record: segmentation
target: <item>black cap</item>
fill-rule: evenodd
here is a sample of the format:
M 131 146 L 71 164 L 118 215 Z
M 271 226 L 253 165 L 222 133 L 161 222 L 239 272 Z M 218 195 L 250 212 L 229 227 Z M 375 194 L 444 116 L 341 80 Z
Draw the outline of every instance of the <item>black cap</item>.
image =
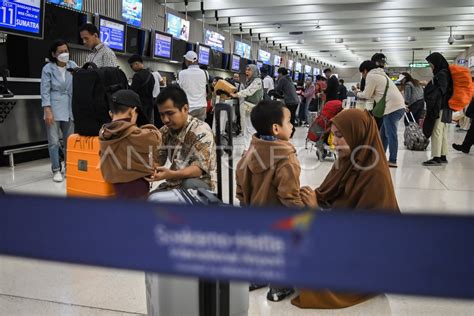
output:
M 134 63 L 134 62 L 138 62 L 143 63 L 143 59 L 141 55 L 135 54 L 131 56 L 128 60 L 128 62 L 130 65 Z
M 372 56 L 371 61 L 377 64 L 378 65 L 385 65 L 386 63 L 386 56 L 382 53 L 377 53 Z
M 131 108 L 136 107 L 137 107 L 140 111 L 142 107 L 140 99 L 138 94 L 132 90 L 123 89 L 116 92 L 112 95 L 112 102 L 113 102 L 117 105 L 126 106 Z

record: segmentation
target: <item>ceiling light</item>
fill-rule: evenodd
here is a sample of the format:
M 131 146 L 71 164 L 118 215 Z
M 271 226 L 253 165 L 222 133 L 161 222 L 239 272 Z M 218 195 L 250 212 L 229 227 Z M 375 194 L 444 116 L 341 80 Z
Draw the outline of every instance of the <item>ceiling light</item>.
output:
M 303 45 L 305 42 L 305 40 L 303 39 L 298 39 L 296 43 L 296 44 Z
M 465 38 L 465 36 L 463 35 L 454 35 L 454 39 L 457 40 L 464 40 Z
M 416 41 L 416 38 L 413 36 L 408 36 L 408 41 L 411 42 Z
M 343 43 L 343 39 L 341 38 L 336 38 L 335 41 L 335 43 Z
M 374 37 L 373 39 L 372 37 L 372 42 L 380 42 L 380 37 Z
M 432 31 L 436 29 L 435 27 L 420 27 L 419 30 L 422 31 Z

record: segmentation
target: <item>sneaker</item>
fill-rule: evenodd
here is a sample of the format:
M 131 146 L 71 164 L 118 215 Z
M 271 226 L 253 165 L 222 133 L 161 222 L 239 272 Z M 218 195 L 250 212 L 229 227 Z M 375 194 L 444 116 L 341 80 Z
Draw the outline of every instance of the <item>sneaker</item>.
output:
M 453 144 L 452 146 L 455 150 L 460 151 L 466 154 L 469 154 L 470 150 L 465 148 L 463 145 Z
M 63 182 L 64 180 L 64 178 L 61 172 L 59 171 L 55 172 L 54 171 L 53 177 L 53 181 L 56 182 Z
M 441 156 L 440 160 L 441 164 L 448 164 L 448 161 L 446 156 Z
M 270 288 L 269 292 L 267 294 L 267 299 L 274 302 L 278 302 L 293 294 L 294 293 L 294 289 L 292 288 L 287 289 L 275 288 Z
M 441 163 L 440 158 L 435 157 L 435 158 L 432 159 L 424 162 L 421 164 L 424 166 L 441 166 Z
M 398 168 L 398 167 L 397 163 L 391 162 L 389 160 L 388 164 L 389 168 Z

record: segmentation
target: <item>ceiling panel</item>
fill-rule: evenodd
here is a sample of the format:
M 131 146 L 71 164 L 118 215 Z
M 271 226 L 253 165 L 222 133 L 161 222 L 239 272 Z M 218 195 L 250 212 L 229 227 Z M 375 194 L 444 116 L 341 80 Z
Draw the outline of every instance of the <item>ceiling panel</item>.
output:
M 205 22 L 214 25 L 219 24 L 219 28 L 228 30 L 235 35 L 241 35 L 245 40 L 256 42 L 260 34 L 260 46 L 279 51 L 279 45 L 308 56 L 339 67 L 357 67 L 360 62 L 381 51 L 386 54 L 392 66 L 407 66 L 412 60 L 421 61 L 432 51 L 440 51 L 449 59 L 453 59 L 467 48 L 471 47 L 474 41 L 474 0 L 401 0 L 393 1 L 371 0 L 251 0 L 204 0 Z M 190 1 L 186 9 L 183 1 L 170 0 L 167 6 L 182 12 L 186 11 L 198 19 L 202 19 L 200 1 Z M 453 45 L 449 45 L 450 25 L 454 35 L 464 35 L 464 39 L 455 41 Z M 430 31 L 420 31 L 420 27 L 435 27 Z M 302 32 L 302 34 L 290 35 L 289 32 Z M 227 25 L 230 17 L 231 27 Z M 335 39 L 344 42 L 338 44 Z M 275 40 L 276 47 L 271 46 Z M 219 19 L 215 19 L 216 11 Z M 249 35 L 251 28 L 253 37 Z

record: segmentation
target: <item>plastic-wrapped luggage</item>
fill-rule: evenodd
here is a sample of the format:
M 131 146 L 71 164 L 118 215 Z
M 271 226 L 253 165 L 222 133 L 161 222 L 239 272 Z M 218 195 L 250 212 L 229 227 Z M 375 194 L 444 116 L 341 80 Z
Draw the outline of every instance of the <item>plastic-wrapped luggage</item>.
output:
M 425 151 L 430 142 L 426 137 L 423 132 L 422 128 L 418 124 L 415 119 L 412 113 L 410 111 L 411 121 L 409 117 L 405 112 L 406 119 L 410 123 L 406 126 L 404 134 L 404 143 L 407 149 L 415 151 Z
M 66 181 L 67 195 L 70 197 L 82 197 L 109 198 L 115 196 L 113 185 L 104 181 L 100 168 L 100 158 L 99 154 L 100 146 L 98 137 L 81 136 L 77 134 L 73 134 L 68 138 L 66 170 Z

